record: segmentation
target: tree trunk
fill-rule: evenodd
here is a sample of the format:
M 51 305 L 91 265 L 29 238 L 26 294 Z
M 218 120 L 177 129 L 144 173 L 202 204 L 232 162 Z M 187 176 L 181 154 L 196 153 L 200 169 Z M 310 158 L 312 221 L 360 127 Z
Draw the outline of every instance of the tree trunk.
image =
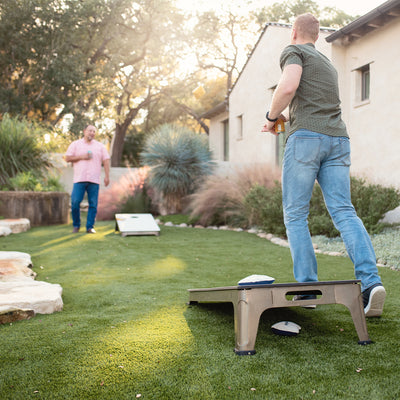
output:
M 136 107 L 129 110 L 124 119 L 122 123 L 116 123 L 116 128 L 114 136 L 112 140 L 111 149 L 111 167 L 120 167 L 122 156 L 124 144 L 124 140 L 128 129 L 130 125 L 141 109 L 145 107 L 151 102 L 152 96 L 149 89 L 147 97 Z M 117 108 L 118 110 L 117 115 L 121 115 L 122 104 L 119 104 Z
M 124 140 L 126 135 L 127 128 L 126 124 L 122 124 L 122 125 L 117 123 L 111 146 L 111 167 L 120 167 L 121 165 L 122 156 L 124 144 Z

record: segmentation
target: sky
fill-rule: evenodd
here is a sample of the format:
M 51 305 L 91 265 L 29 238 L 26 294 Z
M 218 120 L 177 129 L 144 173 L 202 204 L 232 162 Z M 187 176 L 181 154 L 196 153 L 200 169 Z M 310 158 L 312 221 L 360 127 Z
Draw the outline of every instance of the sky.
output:
M 334 6 L 350 15 L 363 15 L 367 13 L 385 2 L 385 0 L 313 0 L 323 8 L 328 6 L 330 7 Z M 193 11 L 220 10 L 226 8 L 227 3 L 231 5 L 234 4 L 241 5 L 242 10 L 246 8 L 245 4 L 249 2 L 249 0 L 176 0 L 179 7 L 189 11 Z M 247 6 L 249 10 L 252 9 L 257 9 L 262 7 L 272 5 L 279 0 L 250 0 L 252 4 L 251 6 Z

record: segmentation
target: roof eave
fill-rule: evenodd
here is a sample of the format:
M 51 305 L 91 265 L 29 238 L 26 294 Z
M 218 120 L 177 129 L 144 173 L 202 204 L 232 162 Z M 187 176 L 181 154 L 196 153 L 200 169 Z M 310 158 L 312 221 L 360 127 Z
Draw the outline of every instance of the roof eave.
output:
M 355 20 L 349 24 L 325 38 L 325 39 L 329 44 L 339 39 L 344 39 L 350 42 L 355 40 L 374 30 L 379 28 L 395 18 L 400 17 L 400 0 L 389 0 L 366 14 Z

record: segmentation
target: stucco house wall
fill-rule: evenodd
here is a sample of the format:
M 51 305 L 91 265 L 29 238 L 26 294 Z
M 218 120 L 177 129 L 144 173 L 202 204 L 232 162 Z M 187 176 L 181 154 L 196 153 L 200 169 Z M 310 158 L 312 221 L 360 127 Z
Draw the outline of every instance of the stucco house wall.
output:
M 215 160 L 220 161 L 224 161 L 224 122 L 228 120 L 229 116 L 228 110 L 221 113 L 210 119 L 209 130 L 210 134 L 209 135 L 209 146 Z
M 229 117 L 229 158 L 228 163 L 233 167 L 237 165 L 260 163 L 267 163 L 274 167 L 279 163 L 279 146 L 283 145 L 282 141 L 270 134 L 260 133 L 265 120 L 265 114 L 272 99 L 273 92 L 278 82 L 281 72 L 279 64 L 279 58 L 282 51 L 290 42 L 291 25 L 272 23 L 267 25 L 234 86 L 229 94 L 229 112 L 213 116 L 210 120 L 210 130 L 209 141 L 215 160 L 223 162 L 223 122 Z M 330 32 L 322 31 L 316 45 L 317 49 L 329 57 L 331 47 L 324 39 Z
M 400 37 L 400 17 L 372 31 L 348 44 L 344 44 L 340 41 L 333 41 L 332 46 L 332 56 L 340 78 L 340 91 L 342 102 L 343 118 L 347 125 L 352 147 L 352 164 L 351 171 L 352 175 L 363 177 L 371 182 L 400 188 L 400 124 L 398 118 L 398 114 L 400 110 L 400 47 L 398 41 Z M 370 95 L 368 100 L 360 101 L 360 68 L 369 64 L 370 70 Z
M 265 31 L 230 93 L 229 100 L 230 150 L 230 162 L 235 163 L 264 162 L 274 164 L 275 158 L 276 137 L 261 133 L 261 128 L 265 119 L 265 113 L 271 100 L 274 86 L 276 85 L 280 75 L 279 60 L 279 55 L 290 39 L 290 27 L 283 25 L 267 26 Z
M 397 115 L 400 109 L 400 47 L 397 42 L 400 35 L 400 14 L 398 0 L 390 0 L 337 32 L 322 30 L 316 45 L 317 49 L 327 56 L 338 70 L 340 95 L 342 102 L 343 118 L 347 126 L 352 146 L 352 160 L 351 175 L 365 178 L 370 182 L 400 188 L 400 125 Z M 229 112 L 225 110 L 223 115 L 212 115 L 210 122 L 210 145 L 214 153 L 215 160 L 232 167 L 250 163 L 267 163 L 275 166 L 279 164 L 283 143 L 282 137 L 278 139 L 272 135 L 267 135 L 260 132 L 276 85 L 280 76 L 279 57 L 282 50 L 290 41 L 290 25 L 272 23 L 267 25 L 229 95 Z M 361 101 L 360 90 L 360 68 L 369 64 L 370 72 L 370 95 L 368 100 Z M 222 156 L 222 122 L 229 116 L 229 160 L 224 162 Z M 356 29 L 352 28 L 355 23 Z

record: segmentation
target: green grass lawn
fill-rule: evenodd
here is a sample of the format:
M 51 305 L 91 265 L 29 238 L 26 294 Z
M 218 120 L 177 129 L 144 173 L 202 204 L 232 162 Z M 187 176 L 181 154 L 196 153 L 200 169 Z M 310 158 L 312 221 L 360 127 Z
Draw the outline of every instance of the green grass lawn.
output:
M 97 235 L 71 234 L 71 226 L 33 228 L 26 233 L 0 238 L 0 251 L 21 251 L 31 254 L 38 280 L 62 284 L 64 311 L 50 315 L 37 315 L 33 319 L 0 326 L 0 399 L 208 399 L 400 399 L 399 298 L 400 272 L 384 268 L 380 272 L 388 293 L 383 318 L 367 320 L 369 334 L 375 344 L 360 347 L 349 311 L 341 305 L 319 306 L 315 311 L 298 307 L 265 311 L 261 318 L 254 356 L 237 356 L 234 352 L 233 308 L 230 304 L 187 306 L 189 288 L 235 285 L 242 278 L 251 274 L 266 274 L 276 277 L 276 283 L 293 282 L 290 252 L 250 233 L 169 227 L 161 227 L 161 236 L 132 236 L 123 238 L 114 232 L 114 222 L 100 222 L 96 225 Z M 348 258 L 318 256 L 320 280 L 354 279 L 352 264 Z M 272 323 L 288 319 L 302 326 L 301 333 L 296 337 L 275 336 L 270 329 Z

